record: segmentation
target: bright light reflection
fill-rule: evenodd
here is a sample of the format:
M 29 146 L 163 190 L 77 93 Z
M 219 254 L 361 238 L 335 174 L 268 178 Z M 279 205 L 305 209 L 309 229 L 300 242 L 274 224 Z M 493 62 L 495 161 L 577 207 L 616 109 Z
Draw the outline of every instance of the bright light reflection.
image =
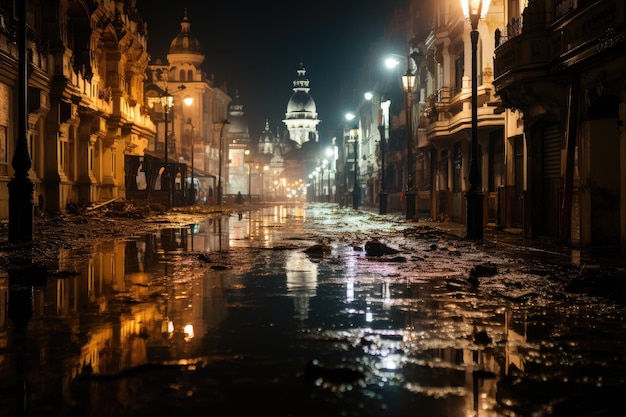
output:
M 184 332 L 185 336 L 184 340 L 187 341 L 188 341 L 194 337 L 194 333 L 193 326 L 192 324 L 186 324 L 184 328 Z
M 346 293 L 346 297 L 347 301 L 351 301 L 354 300 L 354 283 L 353 279 L 349 279 L 347 282 Z
M 396 359 L 398 359 L 395 357 L 385 357 L 381 359 L 381 365 L 383 369 L 391 370 L 395 370 L 400 368 L 399 363 Z

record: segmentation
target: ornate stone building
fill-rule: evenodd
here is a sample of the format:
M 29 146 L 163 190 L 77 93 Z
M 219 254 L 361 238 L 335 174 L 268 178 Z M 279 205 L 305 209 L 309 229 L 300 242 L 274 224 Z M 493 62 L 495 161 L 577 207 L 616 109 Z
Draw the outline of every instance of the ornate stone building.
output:
M 226 86 L 216 86 L 214 80 L 208 77 L 201 67 L 205 58 L 203 48 L 197 37 L 191 32 L 191 21 L 185 9 L 180 31 L 171 41 L 165 64 L 158 58 L 151 63 L 146 73 L 147 80 L 145 89 L 146 111 L 158 126 L 156 132 L 148 137 L 143 149 L 136 149 L 133 155 L 145 157 L 139 161 L 153 173 L 154 158 L 164 162 L 166 129 L 168 146 L 167 153 L 172 175 L 172 187 L 176 190 L 173 203 L 177 205 L 189 203 L 188 182 L 193 168 L 197 188 L 196 193 L 201 202 L 211 202 L 214 198 L 219 183 L 227 193 L 229 180 L 229 130 L 232 124 L 221 124 L 229 118 L 228 107 L 231 100 L 227 93 Z M 164 189 L 160 183 L 160 174 L 147 177 L 146 191 Z M 163 108 L 163 99 L 169 96 L 169 104 Z
M 28 98 L 28 142 L 32 165 L 29 174 L 35 185 L 34 197 L 36 207 L 49 212 L 63 212 L 70 203 L 89 203 L 124 196 L 124 154 L 142 145 L 154 130 L 154 125 L 143 111 L 143 81 L 149 58 L 146 48 L 146 27 L 131 1 L 57 0 L 33 1 L 27 3 L 27 16 L 30 38 L 28 60 L 29 77 Z M 19 58 L 12 33 L 16 25 L 14 1 L 1 1 L 0 6 L 0 68 L 0 101 L 3 109 L 0 113 L 0 218 L 7 219 L 7 184 L 13 173 L 10 161 L 15 151 L 16 135 L 16 121 L 18 116 L 16 82 L 18 75 L 15 71 Z

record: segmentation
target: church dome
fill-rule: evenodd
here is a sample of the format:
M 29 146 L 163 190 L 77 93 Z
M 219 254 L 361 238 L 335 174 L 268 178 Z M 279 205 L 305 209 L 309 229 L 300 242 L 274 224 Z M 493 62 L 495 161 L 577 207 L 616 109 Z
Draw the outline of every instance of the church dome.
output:
M 190 29 L 191 25 L 188 18 L 186 10 L 182 23 L 181 21 L 181 31 L 171 42 L 169 50 L 169 54 L 182 54 L 189 53 L 202 55 L 202 47 L 200 41 L 195 36 L 191 34 Z
M 228 109 L 228 119 L 229 123 L 228 136 L 233 144 L 250 144 L 249 128 L 244 114 L 243 106 L 240 101 L 238 89 L 235 96 L 229 104 Z
M 273 143 L 275 139 L 275 137 L 269 126 L 269 122 L 266 120 L 265 127 L 259 138 L 259 142 L 262 143 Z
M 315 102 L 311 96 L 307 92 L 303 91 L 295 91 L 292 95 L 288 103 L 287 108 L 288 113 L 303 112 L 316 113 L 316 106 Z
M 287 118 L 302 118 L 317 117 L 316 110 L 316 106 L 315 102 L 309 93 L 310 89 L 309 85 L 309 81 L 306 77 L 306 70 L 301 64 L 299 69 L 297 71 L 297 76 L 293 83 L 293 93 L 287 105 Z M 309 113 L 310 115 L 304 115 L 301 113 Z

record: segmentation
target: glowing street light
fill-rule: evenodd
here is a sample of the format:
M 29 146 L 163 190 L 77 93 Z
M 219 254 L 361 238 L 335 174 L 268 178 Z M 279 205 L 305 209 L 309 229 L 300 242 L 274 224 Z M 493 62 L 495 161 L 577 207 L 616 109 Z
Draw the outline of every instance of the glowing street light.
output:
M 412 111 L 412 96 L 415 86 L 416 77 L 410 66 L 410 59 L 407 59 L 407 69 L 405 73 L 402 77 L 402 82 L 404 90 L 406 94 L 406 119 L 407 141 L 406 184 L 405 192 L 406 210 L 406 219 L 411 220 L 415 218 L 415 192 L 414 183 L 413 142 Z
M 477 86 L 477 46 L 479 33 L 477 29 L 479 20 L 485 17 L 489 7 L 491 0 L 461 0 L 461 4 L 465 18 L 470 20 L 471 28 L 470 38 L 471 42 L 472 66 L 471 89 L 472 87 L 471 106 L 471 153 L 470 168 L 468 176 L 470 184 L 470 188 L 466 194 L 467 214 L 467 239 L 482 239 L 484 231 L 483 216 L 484 193 L 482 191 L 482 181 L 480 169 L 478 165 L 478 141 Z

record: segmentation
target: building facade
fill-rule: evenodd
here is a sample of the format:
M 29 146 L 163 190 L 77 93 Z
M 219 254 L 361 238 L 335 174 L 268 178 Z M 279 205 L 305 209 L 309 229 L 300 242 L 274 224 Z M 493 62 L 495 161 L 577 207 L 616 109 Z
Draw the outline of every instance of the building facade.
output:
M 492 0 L 485 17 L 478 21 L 477 64 L 477 162 L 481 176 L 480 187 L 484 195 L 483 215 L 484 226 L 519 232 L 530 239 L 545 238 L 575 247 L 625 251 L 626 244 L 626 156 L 624 144 L 624 66 L 626 58 L 624 46 L 625 5 L 617 0 L 588 1 Z M 403 41 L 414 64 L 405 60 L 416 79 L 409 104 L 382 79 L 374 86 L 380 100 L 360 103 L 359 135 L 373 136 L 378 143 L 375 169 L 359 175 L 366 193 L 377 193 L 384 178 L 390 210 L 406 210 L 401 191 L 407 174 L 407 139 L 410 128 L 414 142 L 412 171 L 415 175 L 416 209 L 419 218 L 446 219 L 466 224 L 472 129 L 472 54 L 469 22 L 463 16 L 459 0 L 446 0 L 430 5 L 410 0 L 404 23 L 395 21 L 390 24 L 407 28 Z M 391 99 L 389 120 L 381 125 L 380 115 L 383 98 Z M 390 126 L 385 142 L 376 128 Z M 371 195 L 363 202 L 375 205 L 376 196 Z M 383 169 L 381 142 L 384 146 L 385 165 Z M 361 145 L 360 152 L 367 153 L 369 148 Z M 364 154 L 361 159 L 367 161 L 372 157 Z
M 189 187 L 185 187 L 193 169 L 196 184 L 195 197 L 202 203 L 216 202 L 216 192 L 219 184 L 225 195 L 229 189 L 229 143 L 233 141 L 229 136 L 230 123 L 224 123 L 228 118 L 231 99 L 225 86 L 217 86 L 214 79 L 208 77 L 202 67 L 205 57 L 202 45 L 191 30 L 191 21 L 185 9 L 179 33 L 172 38 L 165 62 L 157 59 L 150 63 L 146 73 L 145 97 L 147 114 L 155 121 L 156 129 L 148 137 L 142 148 L 136 148 L 131 155 L 140 157 L 139 161 L 148 161 L 154 158 L 165 162 L 165 151 L 166 133 L 168 146 L 167 153 L 168 165 L 172 170 L 171 186 L 174 190 L 174 205 L 189 204 Z M 148 183 L 146 193 L 137 194 L 138 199 L 151 190 L 156 191 L 166 189 L 165 185 L 161 187 L 162 164 L 157 164 L 158 171 Z
M 523 188 L 524 233 L 529 237 L 549 236 L 574 246 L 626 250 L 626 133 L 622 124 L 626 114 L 625 94 L 626 36 L 626 8 L 624 2 L 615 0 L 589 1 L 545 1 L 531 0 L 521 10 L 515 2 L 509 1 L 506 11 L 509 24 L 502 29 L 495 51 L 495 87 L 504 107 L 523 111 L 523 141 L 519 145 L 523 153 L 525 181 Z
M 28 60 L 28 143 L 32 164 L 29 175 L 35 185 L 34 198 L 36 207 L 47 212 L 64 212 L 69 205 L 99 201 L 125 196 L 124 154 L 145 142 L 155 125 L 143 111 L 143 81 L 149 58 L 146 48 L 146 28 L 136 10 L 122 2 L 81 0 L 70 2 L 61 0 L 39 1 L 28 1 L 27 14 L 30 36 Z M 7 185 L 14 172 L 10 162 L 15 151 L 18 110 L 16 69 L 19 58 L 11 29 L 17 25 L 14 1 L 1 1 L 0 6 L 0 35 L 3 52 L 0 59 L 0 101 L 4 104 L 0 116 L 0 218 L 7 219 L 8 198 Z

